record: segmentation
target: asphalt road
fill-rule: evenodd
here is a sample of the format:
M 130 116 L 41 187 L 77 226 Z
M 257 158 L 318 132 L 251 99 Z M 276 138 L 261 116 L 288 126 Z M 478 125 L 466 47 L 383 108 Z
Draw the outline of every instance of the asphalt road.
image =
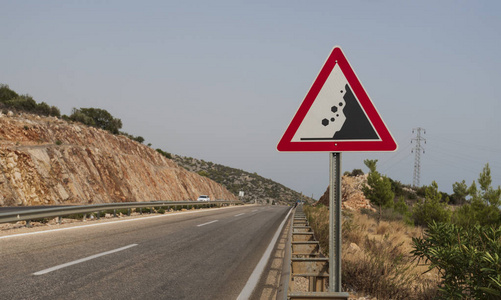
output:
M 55 231 L 5 238 L 0 236 L 0 298 L 5 299 L 236 299 L 241 291 L 288 211 L 289 207 L 271 206 L 247 206 L 222 209 L 215 209 L 171 215 L 165 215 L 108 223 L 104 225 L 79 227 L 68 230 Z

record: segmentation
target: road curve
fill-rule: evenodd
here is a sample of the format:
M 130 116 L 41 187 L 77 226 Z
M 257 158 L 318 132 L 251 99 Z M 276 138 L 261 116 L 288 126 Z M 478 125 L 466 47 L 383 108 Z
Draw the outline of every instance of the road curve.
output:
M 287 214 L 289 208 L 278 206 L 246 206 L 221 209 L 212 209 L 194 213 L 186 213 L 107 223 L 106 225 L 81 227 L 67 230 L 0 238 L 0 293 L 3 299 L 197 299 L 236 299 L 259 261 L 281 222 Z

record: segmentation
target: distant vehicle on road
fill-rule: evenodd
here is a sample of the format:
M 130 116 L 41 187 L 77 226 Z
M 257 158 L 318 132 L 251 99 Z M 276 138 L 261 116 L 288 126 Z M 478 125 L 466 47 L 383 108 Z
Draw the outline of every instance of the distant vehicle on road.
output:
M 206 195 L 200 195 L 197 200 L 198 201 L 210 201 L 210 197 Z

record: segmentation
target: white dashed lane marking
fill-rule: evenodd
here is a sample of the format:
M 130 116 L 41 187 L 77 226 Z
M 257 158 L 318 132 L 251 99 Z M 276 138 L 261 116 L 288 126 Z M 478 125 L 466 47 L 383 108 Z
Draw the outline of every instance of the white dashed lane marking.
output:
M 49 268 L 33 273 L 33 275 L 41 275 L 49 273 L 69 266 L 77 264 L 97 258 L 103 256 L 122 251 L 127 249 L 139 245 L 137 244 L 130 244 L 130 245 L 112 250 L 93 255 L 85 258 L 80 259 L 63 264 L 59 265 Z
M 197 225 L 197 227 L 201 227 L 207 225 L 217 222 L 218 222 L 218 220 L 215 220 L 205 223 Z

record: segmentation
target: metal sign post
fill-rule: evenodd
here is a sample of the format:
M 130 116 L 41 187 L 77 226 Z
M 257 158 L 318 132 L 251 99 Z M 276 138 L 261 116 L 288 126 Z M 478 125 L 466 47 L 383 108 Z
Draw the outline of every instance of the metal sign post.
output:
M 329 292 L 341 292 L 341 199 L 341 153 L 329 153 L 330 173 L 330 181 L 329 188 L 330 186 L 329 199 L 329 275 Z

